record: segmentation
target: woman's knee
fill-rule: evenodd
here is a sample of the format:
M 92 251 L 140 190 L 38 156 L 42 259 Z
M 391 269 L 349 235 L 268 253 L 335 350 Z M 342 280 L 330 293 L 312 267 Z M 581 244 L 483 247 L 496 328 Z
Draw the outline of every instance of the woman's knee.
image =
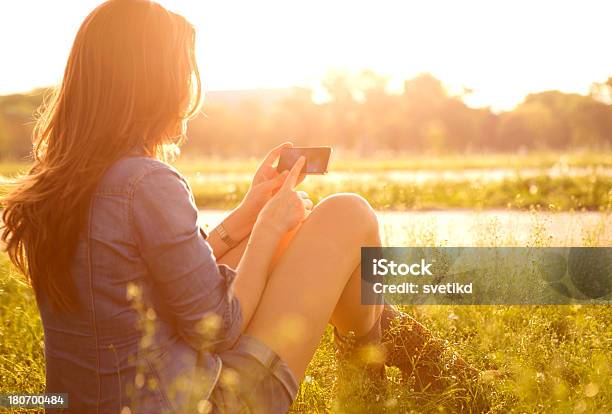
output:
M 341 226 L 362 236 L 367 236 L 378 235 L 378 220 L 375 211 L 365 199 L 357 194 L 351 193 L 338 193 L 325 198 L 318 203 L 313 213 L 319 214 L 324 216 L 336 225 Z

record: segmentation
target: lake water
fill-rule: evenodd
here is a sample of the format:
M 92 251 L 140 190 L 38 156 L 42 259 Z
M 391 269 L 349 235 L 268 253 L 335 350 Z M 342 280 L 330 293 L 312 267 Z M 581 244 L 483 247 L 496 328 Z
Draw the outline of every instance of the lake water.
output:
M 612 214 L 585 212 L 538 213 L 515 211 L 501 211 L 444 210 L 440 211 L 396 212 L 378 212 L 384 245 L 408 246 L 413 245 L 482 246 L 500 245 L 511 246 L 574 246 L 589 245 L 612 246 Z M 216 210 L 201 210 L 200 215 L 201 223 L 213 228 L 227 212 Z

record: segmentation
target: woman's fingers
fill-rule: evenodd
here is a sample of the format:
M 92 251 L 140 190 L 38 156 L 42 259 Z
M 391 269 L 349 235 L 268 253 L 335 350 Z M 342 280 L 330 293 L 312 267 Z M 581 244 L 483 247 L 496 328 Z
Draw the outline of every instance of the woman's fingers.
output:
M 277 189 L 281 187 L 285 181 L 287 176 L 289 172 L 287 171 L 283 171 L 283 172 L 279 174 L 274 178 L 270 180 L 272 189 Z
M 306 174 L 302 173 L 298 178 L 296 186 L 297 185 L 298 185 L 302 183 L 306 177 Z
M 261 183 L 258 188 L 260 188 L 265 191 L 269 191 L 276 192 L 283 184 L 289 172 L 290 171 L 284 171 L 273 178 L 267 180 Z
M 301 156 L 296 162 L 290 171 L 281 189 L 282 190 L 289 191 L 293 189 L 297 183 L 298 178 L 303 167 L 305 162 L 305 157 Z
M 304 191 L 297 191 L 298 196 L 303 199 L 307 199 L 308 197 L 308 193 Z
M 283 148 L 288 148 L 294 146 L 292 142 L 287 141 L 277 146 L 271 150 L 269 152 L 264 159 L 261 164 L 262 165 L 267 165 L 272 166 L 272 164 L 276 161 L 280 154 Z

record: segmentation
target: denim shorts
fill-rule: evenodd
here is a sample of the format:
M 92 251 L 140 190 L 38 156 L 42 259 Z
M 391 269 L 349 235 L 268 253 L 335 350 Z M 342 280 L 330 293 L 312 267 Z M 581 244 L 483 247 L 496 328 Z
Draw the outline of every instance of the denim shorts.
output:
M 297 395 L 298 383 L 286 363 L 273 351 L 269 347 L 252 336 L 242 335 L 233 348 L 218 354 L 222 361 L 222 367 L 219 379 L 212 391 L 209 400 L 212 406 L 212 413 L 265 413 L 269 414 L 286 413 Z

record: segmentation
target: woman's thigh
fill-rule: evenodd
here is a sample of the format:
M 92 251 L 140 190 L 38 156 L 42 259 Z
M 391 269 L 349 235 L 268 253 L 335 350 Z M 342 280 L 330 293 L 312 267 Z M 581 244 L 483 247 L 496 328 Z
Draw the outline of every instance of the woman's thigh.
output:
M 360 260 L 360 246 L 379 245 L 378 226 L 375 214 L 366 201 L 356 195 L 336 195 L 326 199 L 317 206 L 288 243 L 276 263 L 246 333 L 257 338 L 272 348 L 290 367 L 296 378 L 301 378 L 319 342 L 326 325 L 349 279 L 358 267 Z

